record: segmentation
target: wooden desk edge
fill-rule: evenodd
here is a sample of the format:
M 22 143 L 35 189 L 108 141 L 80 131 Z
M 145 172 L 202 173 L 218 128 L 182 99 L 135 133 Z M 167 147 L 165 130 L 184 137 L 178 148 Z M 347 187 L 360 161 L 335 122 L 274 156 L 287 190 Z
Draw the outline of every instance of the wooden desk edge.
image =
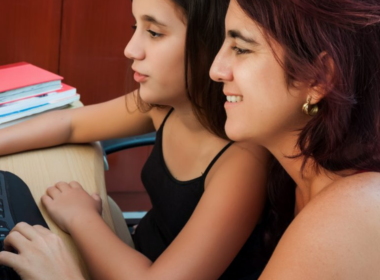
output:
M 72 144 L 37 150 L 29 151 L 17 154 L 0 157 L 0 170 L 12 172 L 19 176 L 29 187 L 36 202 L 51 230 L 56 233 L 63 239 L 81 267 L 83 273 L 86 278 L 90 279 L 86 267 L 70 237 L 56 226 L 47 214 L 41 203 L 40 198 L 45 192 L 46 188 L 54 184 L 59 181 L 78 181 L 88 193 L 98 192 L 101 197 L 103 202 L 103 218 L 109 227 L 114 231 L 114 225 L 112 219 L 108 202 L 104 176 L 104 167 L 102 150 L 99 142 L 95 142 L 90 144 L 72 145 Z

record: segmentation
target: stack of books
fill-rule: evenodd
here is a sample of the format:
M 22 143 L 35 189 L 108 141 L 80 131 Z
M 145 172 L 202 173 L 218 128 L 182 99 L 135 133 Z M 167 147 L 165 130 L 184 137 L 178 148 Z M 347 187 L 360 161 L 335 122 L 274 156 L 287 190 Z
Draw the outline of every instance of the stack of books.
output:
M 24 120 L 34 115 L 50 110 L 68 106 L 79 99 L 80 97 L 75 88 L 63 83 L 62 84 L 63 77 L 25 62 L 18 63 L 0 66 L 0 127 L 4 127 Z

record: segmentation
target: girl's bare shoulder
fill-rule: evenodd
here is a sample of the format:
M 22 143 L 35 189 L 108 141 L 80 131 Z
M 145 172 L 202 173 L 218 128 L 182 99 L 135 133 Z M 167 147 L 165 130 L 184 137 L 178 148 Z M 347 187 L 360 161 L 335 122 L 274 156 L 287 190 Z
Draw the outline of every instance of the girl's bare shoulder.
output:
M 265 186 L 264 182 L 267 176 L 270 156 L 269 152 L 265 149 L 259 146 L 248 143 L 236 142 L 231 144 L 214 165 L 207 177 L 206 183 L 210 181 L 223 182 L 229 182 L 233 185 L 241 184 L 242 185 L 252 186 L 256 185 Z
M 268 151 L 264 148 L 260 146 L 247 142 L 235 142 L 226 150 L 224 158 L 220 161 L 222 165 L 244 165 L 249 164 L 256 165 L 260 165 L 264 168 L 266 168 L 271 157 Z

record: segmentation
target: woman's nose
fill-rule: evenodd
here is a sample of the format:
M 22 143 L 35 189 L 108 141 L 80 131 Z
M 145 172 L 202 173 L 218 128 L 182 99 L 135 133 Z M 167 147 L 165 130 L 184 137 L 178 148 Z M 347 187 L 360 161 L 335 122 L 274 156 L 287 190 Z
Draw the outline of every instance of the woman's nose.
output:
M 215 58 L 210 70 L 210 75 L 211 79 L 217 82 L 223 82 L 230 81 L 234 78 L 233 77 L 231 69 L 231 65 L 230 60 L 229 60 L 227 55 L 222 48 L 219 52 Z

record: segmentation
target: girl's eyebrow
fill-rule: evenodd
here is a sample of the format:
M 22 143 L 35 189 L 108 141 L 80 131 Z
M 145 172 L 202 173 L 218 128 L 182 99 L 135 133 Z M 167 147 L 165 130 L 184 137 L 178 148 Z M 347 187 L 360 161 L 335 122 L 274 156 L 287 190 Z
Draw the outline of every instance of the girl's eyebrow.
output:
M 258 44 L 254 39 L 244 36 L 240 31 L 236 30 L 229 30 L 228 33 L 228 37 L 235 39 L 239 39 L 247 43 L 255 45 L 259 45 Z
M 154 24 L 159 26 L 166 27 L 167 25 L 159 21 L 155 18 L 152 16 L 148 15 L 144 15 L 141 17 L 143 21 L 146 21 Z

